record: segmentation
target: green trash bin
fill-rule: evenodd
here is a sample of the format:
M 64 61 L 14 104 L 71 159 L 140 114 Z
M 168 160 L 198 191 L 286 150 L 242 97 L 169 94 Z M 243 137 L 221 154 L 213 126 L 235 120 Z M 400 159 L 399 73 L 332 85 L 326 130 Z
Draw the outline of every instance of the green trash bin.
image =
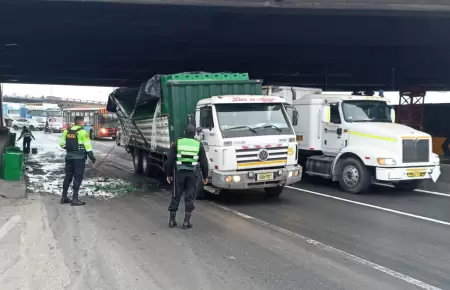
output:
M 21 180 L 23 171 L 23 160 L 24 162 L 23 154 L 20 149 L 21 148 L 15 147 L 7 147 L 4 152 L 3 157 L 2 175 L 4 180 Z

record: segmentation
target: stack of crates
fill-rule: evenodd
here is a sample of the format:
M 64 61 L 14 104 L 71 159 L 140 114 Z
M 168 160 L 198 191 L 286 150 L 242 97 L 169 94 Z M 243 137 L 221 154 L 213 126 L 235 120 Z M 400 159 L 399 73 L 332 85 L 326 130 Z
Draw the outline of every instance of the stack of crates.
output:
M 4 180 L 15 180 L 13 181 L 21 180 L 23 171 L 23 165 L 24 161 L 23 154 L 20 149 L 21 148 L 15 147 L 7 147 L 4 152 L 3 157 L 2 176 Z

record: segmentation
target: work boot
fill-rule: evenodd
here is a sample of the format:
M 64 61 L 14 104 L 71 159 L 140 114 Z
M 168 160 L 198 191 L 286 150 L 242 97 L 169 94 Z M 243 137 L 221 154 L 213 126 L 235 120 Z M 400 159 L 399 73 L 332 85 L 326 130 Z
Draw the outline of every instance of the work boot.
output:
M 74 190 L 71 203 L 71 206 L 82 206 L 86 204 L 86 203 L 79 200 L 78 197 L 78 190 Z
M 67 190 L 63 190 L 63 191 L 60 203 L 63 204 L 71 203 L 72 202 L 67 196 Z
M 191 213 L 185 213 L 185 216 L 184 221 L 182 227 L 182 229 L 189 229 L 193 227 L 194 226 L 190 223 Z
M 176 217 L 176 212 L 170 212 L 169 227 L 169 228 L 173 228 L 177 226 Z

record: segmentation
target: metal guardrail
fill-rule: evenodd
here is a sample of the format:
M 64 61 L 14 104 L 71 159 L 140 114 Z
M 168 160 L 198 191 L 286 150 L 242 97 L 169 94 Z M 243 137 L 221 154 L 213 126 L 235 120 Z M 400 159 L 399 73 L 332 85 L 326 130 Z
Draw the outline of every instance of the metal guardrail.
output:
M 8 95 L 4 95 L 3 97 L 3 101 L 6 102 L 18 102 L 31 103 L 35 102 L 36 103 L 45 103 L 43 102 L 49 103 L 62 104 L 60 103 L 82 104 L 95 104 L 106 105 L 106 102 L 99 101 L 85 100 L 77 99 L 63 98 L 51 96 L 43 97 L 21 96 Z

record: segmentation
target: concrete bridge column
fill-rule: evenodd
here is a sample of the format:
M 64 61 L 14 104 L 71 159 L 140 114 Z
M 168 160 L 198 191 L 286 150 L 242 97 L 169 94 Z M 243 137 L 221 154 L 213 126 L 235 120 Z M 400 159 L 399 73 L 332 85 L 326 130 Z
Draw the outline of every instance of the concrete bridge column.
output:
M 6 126 L 3 114 L 3 87 L 1 83 L 0 84 L 0 108 L 1 106 L 0 115 L 0 170 L 2 169 L 3 163 L 3 159 L 2 161 L 3 155 L 3 151 L 9 142 L 9 130 Z M 1 179 L 3 177 L 1 176 L 0 176 Z
M 3 86 L 0 82 L 0 105 L 1 109 L 0 114 L 0 128 L 6 127 L 5 126 L 5 122 L 3 112 Z

